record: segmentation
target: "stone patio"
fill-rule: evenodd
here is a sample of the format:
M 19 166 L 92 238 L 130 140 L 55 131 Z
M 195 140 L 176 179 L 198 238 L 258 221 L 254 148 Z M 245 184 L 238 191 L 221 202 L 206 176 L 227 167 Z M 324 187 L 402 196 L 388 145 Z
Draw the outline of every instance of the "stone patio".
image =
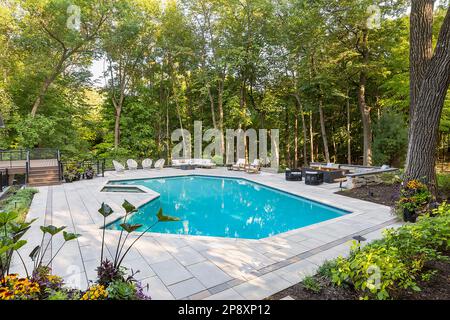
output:
M 23 257 L 27 257 L 30 251 L 42 241 L 39 226 L 44 224 L 65 225 L 68 231 L 83 234 L 77 241 L 67 243 L 52 265 L 53 273 L 63 276 L 67 284 L 84 289 L 96 278 L 95 268 L 99 265 L 100 255 L 102 218 L 97 211 L 102 202 L 108 203 L 115 212 L 107 221 L 113 221 L 124 214 L 121 204 L 126 199 L 136 206 L 142 205 L 158 196 L 155 192 L 141 193 L 117 193 L 99 192 L 108 181 L 117 180 L 196 174 L 243 178 L 353 212 L 334 219 L 259 240 L 237 239 L 213 237 L 148 233 L 138 241 L 122 264 L 134 271 L 140 271 L 134 276 L 149 288 L 148 294 L 154 299 L 263 299 L 300 281 L 307 275 L 312 275 L 325 260 L 348 254 L 352 236 L 362 235 L 369 240 L 380 238 L 382 229 L 400 225 L 390 213 L 389 207 L 334 194 L 339 188 L 339 184 L 325 184 L 318 186 L 308 186 L 301 182 L 285 181 L 284 174 L 275 174 L 264 172 L 258 175 L 252 175 L 242 172 L 230 172 L 223 168 L 211 169 L 197 169 L 193 171 L 166 168 L 162 170 L 130 171 L 120 174 L 108 172 L 105 177 L 48 187 L 40 187 L 32 203 L 28 217 L 38 219 L 28 233 L 28 243 L 21 251 Z M 119 231 L 106 230 L 107 254 L 110 258 L 118 239 Z M 25 273 L 17 258 L 14 262 L 13 272 Z M 62 242 L 60 236 L 50 246 L 54 253 Z M 133 234 L 130 239 L 137 237 Z

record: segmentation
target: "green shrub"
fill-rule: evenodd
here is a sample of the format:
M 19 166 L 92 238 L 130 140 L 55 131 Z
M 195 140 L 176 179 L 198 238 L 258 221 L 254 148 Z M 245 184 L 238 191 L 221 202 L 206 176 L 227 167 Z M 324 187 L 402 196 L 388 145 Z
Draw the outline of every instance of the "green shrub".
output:
M 336 263 L 336 259 L 332 259 L 334 260 L 327 260 L 318 268 L 317 273 L 318 274 L 323 277 L 330 279 L 331 279 L 332 275 L 332 269 L 335 268 L 337 261 Z
M 450 174 L 446 173 L 439 173 L 441 174 L 437 174 L 437 181 L 438 189 L 444 194 L 450 195 Z
M 124 281 L 120 280 L 118 280 L 109 284 L 108 289 L 107 287 L 108 298 L 114 300 L 136 300 L 137 298 L 136 293 L 137 295 L 137 290 L 135 285 L 131 282 Z
M 306 276 L 302 282 L 302 286 L 303 284 L 304 288 L 315 293 L 319 293 L 320 292 L 322 288 L 319 282 L 315 278 L 311 276 Z
M 392 294 L 400 289 L 420 290 L 417 281 L 431 279 L 432 273 L 422 273 L 426 262 L 438 260 L 449 260 L 442 253 L 447 251 L 450 247 L 450 206 L 444 203 L 430 214 L 420 217 L 416 224 L 407 224 L 397 229 L 386 229 L 383 239 L 373 242 L 360 250 L 356 242 L 353 247 L 349 258 L 338 258 L 335 265 L 331 270 L 331 275 L 332 282 L 338 285 L 348 284 L 361 293 L 362 298 L 389 299 Z
M 13 194 L 9 196 L 4 200 L 0 202 L 0 210 L 7 212 L 14 212 L 18 214 L 18 221 L 24 221 L 29 208 L 31 204 L 32 200 L 34 196 L 38 191 L 32 188 L 25 188 L 17 190 Z

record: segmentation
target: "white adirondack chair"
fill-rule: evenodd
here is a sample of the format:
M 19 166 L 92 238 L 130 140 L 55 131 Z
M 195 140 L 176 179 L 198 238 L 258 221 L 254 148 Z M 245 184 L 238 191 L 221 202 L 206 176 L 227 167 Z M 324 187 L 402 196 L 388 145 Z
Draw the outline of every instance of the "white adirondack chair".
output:
M 128 159 L 127 162 L 126 161 L 129 170 L 137 170 L 138 164 L 135 160 L 131 159 Z
M 152 165 L 152 159 L 147 159 L 149 158 L 142 160 L 142 167 L 144 170 L 148 170 L 151 169 Z
M 115 170 L 117 173 L 124 172 L 125 168 L 122 164 L 115 160 L 111 161 L 113 162 L 113 167 L 114 165 Z

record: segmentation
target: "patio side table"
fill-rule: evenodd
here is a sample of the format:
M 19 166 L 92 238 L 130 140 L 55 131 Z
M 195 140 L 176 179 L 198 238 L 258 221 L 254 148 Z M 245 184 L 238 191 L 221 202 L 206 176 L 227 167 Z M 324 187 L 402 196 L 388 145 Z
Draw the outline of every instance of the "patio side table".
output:
M 319 185 L 323 183 L 323 173 L 321 172 L 309 171 L 305 171 L 305 184 L 308 185 Z

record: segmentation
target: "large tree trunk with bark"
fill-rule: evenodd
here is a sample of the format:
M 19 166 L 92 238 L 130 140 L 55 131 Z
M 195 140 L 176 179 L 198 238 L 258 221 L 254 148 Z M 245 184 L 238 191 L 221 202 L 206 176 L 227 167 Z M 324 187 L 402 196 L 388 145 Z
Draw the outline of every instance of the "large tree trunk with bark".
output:
M 433 53 L 432 35 L 433 15 L 433 8 L 434 0 L 413 0 L 411 4 L 410 25 L 410 120 L 413 116 L 416 103 L 418 98 L 424 75 L 427 69 L 428 63 L 432 57 Z
M 445 99 L 450 83 L 450 10 L 448 10 L 442 26 L 440 32 L 434 55 L 429 62 L 421 84 L 414 108 L 413 116 L 410 121 L 410 138 L 409 142 L 405 175 L 407 179 L 420 179 L 424 178 L 433 191 L 436 191 L 435 163 L 436 159 L 436 151 L 440 119 Z M 420 28 L 410 26 L 414 29 L 420 32 Z M 426 46 L 426 42 L 420 45 Z M 414 23 L 414 19 L 410 22 Z

